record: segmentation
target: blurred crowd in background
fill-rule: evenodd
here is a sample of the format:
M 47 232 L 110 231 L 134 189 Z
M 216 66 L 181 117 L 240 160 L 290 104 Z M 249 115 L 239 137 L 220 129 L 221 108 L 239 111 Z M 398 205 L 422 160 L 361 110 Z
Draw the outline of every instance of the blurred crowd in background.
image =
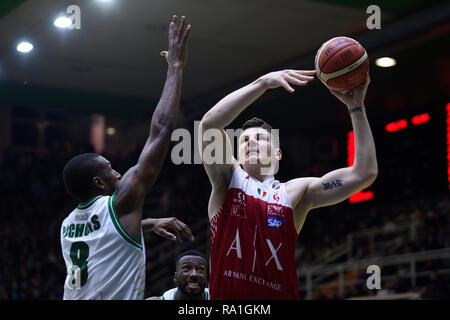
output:
M 62 179 L 62 170 L 68 159 L 79 153 L 92 151 L 89 146 L 76 147 L 67 142 L 63 143 L 56 142 L 41 155 L 9 148 L 3 153 L 0 169 L 0 214 L 2 222 L 0 226 L 0 299 L 61 299 L 66 272 L 60 245 L 60 226 L 63 220 L 77 204 L 66 194 Z M 310 213 L 300 234 L 298 242 L 300 253 L 297 263 L 301 266 L 311 264 L 319 257 L 346 241 L 348 233 L 381 228 L 388 234 L 402 224 L 414 220 L 421 221 L 422 225 L 414 240 L 380 254 L 393 255 L 450 247 L 450 223 L 449 219 L 450 205 L 448 194 L 433 194 L 426 197 L 405 200 L 395 203 L 383 203 L 379 201 L 371 201 L 361 204 L 351 205 L 346 202 L 335 206 L 315 210 Z M 202 220 L 206 222 L 210 186 L 202 165 L 177 166 L 167 161 L 154 188 L 150 193 L 144 211 L 144 217 L 165 217 L 174 216 L 192 227 Z M 413 289 L 421 291 L 424 298 L 448 298 L 450 276 L 434 270 L 449 268 L 448 262 L 438 260 L 420 263 L 417 268 L 432 271 L 424 281 L 417 281 L 416 288 L 411 288 L 410 282 L 402 280 L 401 265 L 392 273 L 398 275 L 382 289 L 397 293 Z M 111 161 L 114 168 L 123 174 L 138 159 L 139 149 L 119 157 L 104 155 Z M 169 246 L 165 257 L 158 257 L 167 260 L 167 284 L 172 283 L 175 257 L 182 247 L 174 242 Z M 360 283 L 346 290 L 344 295 L 333 295 L 331 299 L 341 299 L 353 296 L 370 294 L 362 283 L 366 280 L 362 274 Z M 352 252 L 353 260 L 371 255 L 368 242 L 355 240 Z M 156 246 L 168 241 L 154 235 L 146 235 L 148 260 Z M 146 296 L 163 293 L 152 291 L 151 277 L 147 276 Z M 152 261 L 148 261 L 147 272 L 152 272 Z M 320 299 L 330 299 L 320 293 L 314 297 Z M 207 237 L 197 237 L 206 241 Z

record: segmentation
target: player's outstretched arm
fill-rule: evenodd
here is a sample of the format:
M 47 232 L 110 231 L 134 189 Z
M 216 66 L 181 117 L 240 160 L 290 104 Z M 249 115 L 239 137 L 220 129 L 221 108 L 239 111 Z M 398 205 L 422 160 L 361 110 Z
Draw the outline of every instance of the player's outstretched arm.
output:
M 231 177 L 234 168 L 237 164 L 232 155 L 230 142 L 223 129 L 231 123 L 242 112 L 257 99 L 267 90 L 282 87 L 291 93 L 295 91 L 291 85 L 304 86 L 314 78 L 315 70 L 302 71 L 300 70 L 284 70 L 282 71 L 272 72 L 262 76 L 250 84 L 235 91 L 225 97 L 221 100 L 211 109 L 205 114 L 200 123 L 199 131 L 200 147 L 200 153 L 203 154 L 203 151 L 210 142 L 202 135 L 210 129 L 217 129 L 222 131 L 224 152 L 224 164 L 208 164 L 205 160 L 203 161 L 208 175 L 213 186 L 219 184 L 227 183 Z
M 182 79 L 182 70 L 186 62 L 187 56 L 187 41 L 190 29 L 190 24 L 186 27 L 185 17 L 182 17 L 179 27 L 176 15 L 174 16 L 169 28 L 169 50 L 161 52 L 161 55 L 166 58 L 168 65 L 167 77 L 160 100 L 152 116 L 149 135 L 147 140 L 136 165 L 128 170 L 119 182 L 116 192 L 114 203 L 119 216 L 129 216 L 129 218 L 121 218 L 121 222 L 127 224 L 132 224 L 136 230 L 140 230 L 142 215 L 141 211 L 144 199 L 157 178 L 163 164 L 170 142 L 172 132 L 175 126 L 180 103 Z
M 364 100 L 370 80 L 368 75 L 366 81 L 360 86 L 344 94 L 335 91 L 331 91 L 338 99 L 345 103 L 349 111 L 351 118 L 355 136 L 355 153 L 354 166 L 335 170 L 319 178 L 300 178 L 289 181 L 286 185 L 286 189 L 290 198 L 293 203 L 296 228 L 300 231 L 307 213 L 311 209 L 335 204 L 343 201 L 355 193 L 371 185 L 375 180 L 378 173 L 375 145 L 369 124 L 365 112 Z

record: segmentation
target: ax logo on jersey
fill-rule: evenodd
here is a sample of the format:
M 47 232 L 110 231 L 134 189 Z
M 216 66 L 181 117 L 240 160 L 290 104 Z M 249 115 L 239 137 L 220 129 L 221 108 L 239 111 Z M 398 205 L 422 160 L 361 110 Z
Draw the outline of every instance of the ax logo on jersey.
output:
M 281 241 L 276 249 L 270 239 L 265 239 L 268 247 L 271 253 L 271 257 L 266 261 L 265 266 L 267 267 L 272 260 L 273 259 L 275 263 L 278 270 L 283 271 L 283 268 L 281 264 L 277 255 L 278 250 L 283 246 Z M 239 233 L 239 229 L 236 229 L 236 235 L 229 248 L 227 252 L 226 256 L 230 256 L 230 252 L 235 251 L 236 255 L 238 259 L 243 259 L 243 252 L 246 252 L 242 250 L 241 245 Z M 256 255 L 256 247 L 254 247 L 255 251 L 253 257 L 253 265 L 252 274 L 254 271 Z M 254 237 L 256 240 L 257 225 L 255 225 L 255 233 Z M 224 275 L 227 276 L 227 274 Z

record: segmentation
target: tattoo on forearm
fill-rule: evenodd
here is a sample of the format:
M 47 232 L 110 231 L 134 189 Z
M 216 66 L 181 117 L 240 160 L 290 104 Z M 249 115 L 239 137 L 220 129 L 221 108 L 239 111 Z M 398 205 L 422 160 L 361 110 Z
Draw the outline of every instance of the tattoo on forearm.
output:
M 329 183 L 322 183 L 324 191 L 325 190 L 330 190 L 338 187 L 342 187 L 343 185 L 342 180 L 336 180 Z
M 361 106 L 357 106 L 351 109 L 349 109 L 350 114 L 351 113 L 358 112 L 358 111 L 362 112 L 362 110 Z

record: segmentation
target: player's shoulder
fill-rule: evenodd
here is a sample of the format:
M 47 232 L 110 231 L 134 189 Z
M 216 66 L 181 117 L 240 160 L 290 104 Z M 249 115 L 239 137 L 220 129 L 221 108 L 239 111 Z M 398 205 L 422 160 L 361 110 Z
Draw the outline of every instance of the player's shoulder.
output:
M 248 177 L 248 173 L 243 169 L 242 169 L 240 165 L 237 164 L 234 166 L 229 178 L 229 182 L 227 186 L 227 187 L 231 188 L 234 187 L 238 187 L 238 185 L 242 184 L 244 180 Z
M 306 200 L 304 196 L 310 185 L 319 178 L 313 177 L 302 177 L 298 178 L 292 179 L 283 184 L 286 192 L 292 204 L 292 207 L 295 208 L 301 202 L 305 204 L 305 200 Z
M 174 300 L 175 298 L 175 294 L 178 288 L 176 287 L 171 289 L 170 289 L 163 293 L 159 298 L 161 300 Z
M 295 178 L 287 181 L 283 183 L 287 190 L 290 188 L 307 188 L 310 184 L 318 179 L 320 179 L 316 177 L 302 177 L 298 178 Z
M 80 220 L 85 220 L 89 218 L 93 212 L 97 214 L 104 209 L 110 206 L 109 202 L 111 197 L 99 195 L 95 197 L 84 203 L 79 204 L 70 212 L 68 216 L 63 220 L 62 225 L 75 221 Z
M 235 163 L 233 164 L 228 166 L 222 173 L 223 177 L 222 180 L 222 184 L 226 187 L 228 187 L 236 178 L 236 176 L 240 176 L 245 174 L 245 173 L 239 164 Z
M 77 211 L 77 207 L 75 208 L 66 216 L 62 222 L 62 225 L 64 225 L 73 220 L 78 210 Z

